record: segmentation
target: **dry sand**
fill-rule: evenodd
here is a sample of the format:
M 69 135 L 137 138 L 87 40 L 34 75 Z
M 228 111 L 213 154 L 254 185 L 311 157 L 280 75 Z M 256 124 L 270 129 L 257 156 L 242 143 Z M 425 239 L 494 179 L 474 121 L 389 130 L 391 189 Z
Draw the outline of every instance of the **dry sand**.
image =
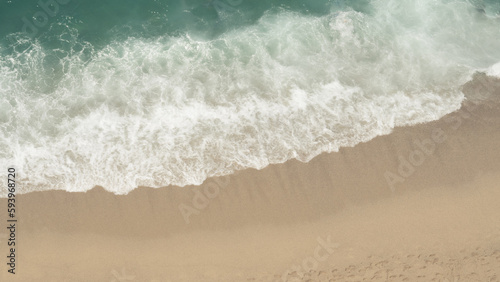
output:
M 500 272 L 500 110 L 480 105 L 473 109 L 463 109 L 436 122 L 412 127 L 396 129 L 393 133 L 336 153 L 322 154 L 306 164 L 293 160 L 284 164 L 272 165 L 260 171 L 248 169 L 227 177 L 210 179 L 199 187 L 139 188 L 125 196 L 116 196 L 98 187 L 86 193 L 70 193 L 59 191 L 29 193 L 18 197 L 19 210 L 17 262 L 15 275 L 8 274 L 5 262 L 0 267 L 0 281 L 284 281 L 421 281 L 499 281 Z M 397 172 L 402 159 L 414 158 L 413 170 Z M 428 154 L 419 154 L 415 140 L 433 142 L 435 149 L 427 142 Z M 5 228 L 2 228 L 0 254 L 6 260 Z M 390 174 L 395 185 L 389 185 L 386 176 Z M 0 199 L 0 207 L 6 207 L 6 199 Z M 5 213 L 1 212 L 1 222 L 5 225 Z

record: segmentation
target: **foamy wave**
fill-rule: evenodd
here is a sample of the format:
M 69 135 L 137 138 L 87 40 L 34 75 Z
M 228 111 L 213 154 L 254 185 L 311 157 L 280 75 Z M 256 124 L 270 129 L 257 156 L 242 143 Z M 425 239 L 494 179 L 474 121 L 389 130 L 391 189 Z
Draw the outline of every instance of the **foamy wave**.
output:
M 487 69 L 486 73 L 488 76 L 492 76 L 499 77 L 500 79 L 500 62 L 496 64 Z
M 371 15 L 348 10 L 316 18 L 289 12 L 265 15 L 254 25 L 226 33 L 214 40 L 204 41 L 187 35 L 152 39 L 134 38 L 110 44 L 100 50 L 71 36 L 64 37 L 68 49 L 47 50 L 36 42 L 18 41 L 19 51 L 0 59 L 0 147 L 0 162 L 5 166 L 14 164 L 21 173 L 21 192 L 52 189 L 84 192 L 98 184 L 117 194 L 125 194 L 139 186 L 152 186 L 200 184 L 208 177 L 228 174 L 244 168 L 262 168 L 271 163 L 280 163 L 293 158 L 306 161 L 323 152 L 335 151 L 344 146 L 352 146 L 389 132 L 395 127 L 431 121 L 459 108 L 464 96 L 460 89 L 474 71 L 493 64 L 491 57 L 500 58 L 500 43 L 492 37 L 498 31 L 491 19 L 475 15 L 473 7 L 460 2 L 444 3 L 429 1 L 422 5 L 409 1 L 374 1 L 376 8 Z M 443 17 L 443 13 L 461 15 L 457 17 Z M 464 37 L 456 37 L 464 31 Z

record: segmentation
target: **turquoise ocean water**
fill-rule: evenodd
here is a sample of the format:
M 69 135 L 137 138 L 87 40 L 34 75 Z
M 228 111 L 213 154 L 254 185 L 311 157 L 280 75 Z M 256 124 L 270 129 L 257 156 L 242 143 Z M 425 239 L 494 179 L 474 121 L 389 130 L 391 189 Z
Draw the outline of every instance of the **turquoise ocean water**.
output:
M 14 164 L 21 175 L 21 192 L 55 189 L 86 191 L 98 184 L 117 194 L 127 193 L 138 186 L 153 186 L 200 184 L 209 176 L 230 174 L 244 168 L 260 168 L 294 158 L 306 161 L 323 152 L 335 151 L 344 146 L 352 146 L 390 132 L 395 127 L 431 121 L 457 109 L 466 98 L 460 89 L 477 71 L 500 76 L 500 0 L 313 0 L 309 1 L 281 0 L 184 0 L 173 1 L 157 0 L 52 0 L 30 1 L 0 0 L 0 162 L 3 168 Z

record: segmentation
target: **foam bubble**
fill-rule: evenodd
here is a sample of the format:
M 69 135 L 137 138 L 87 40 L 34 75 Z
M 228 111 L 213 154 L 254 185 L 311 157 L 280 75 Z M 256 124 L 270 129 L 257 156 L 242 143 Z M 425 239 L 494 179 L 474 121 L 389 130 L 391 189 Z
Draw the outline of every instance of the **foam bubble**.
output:
M 316 17 L 283 11 L 264 15 L 256 24 L 227 32 L 212 40 L 196 39 L 187 34 L 175 37 L 135 38 L 109 44 L 100 49 L 70 36 L 65 43 L 67 48 L 47 49 L 34 40 L 16 45 L 19 50 L 0 59 L 0 147 L 0 162 L 4 165 L 14 163 L 21 173 L 21 192 L 52 189 L 84 192 L 98 184 L 117 194 L 125 194 L 139 186 L 152 186 L 200 184 L 208 177 L 229 174 L 244 168 L 262 168 L 272 163 L 281 163 L 293 158 L 306 162 L 320 153 L 336 151 L 342 146 L 352 146 L 389 132 L 395 127 L 431 121 L 459 108 L 464 96 L 460 89 L 474 71 L 492 64 L 492 58 L 500 56 L 500 42 L 494 39 L 497 29 L 491 19 L 477 17 L 472 7 L 460 2 L 425 1 L 421 4 L 409 1 L 374 1 L 375 8 L 372 13 L 362 13 L 347 9 Z M 444 18 L 442 13 L 460 16 Z
M 500 78 L 500 62 L 490 67 L 486 72 L 487 75 L 491 76 L 495 76 Z

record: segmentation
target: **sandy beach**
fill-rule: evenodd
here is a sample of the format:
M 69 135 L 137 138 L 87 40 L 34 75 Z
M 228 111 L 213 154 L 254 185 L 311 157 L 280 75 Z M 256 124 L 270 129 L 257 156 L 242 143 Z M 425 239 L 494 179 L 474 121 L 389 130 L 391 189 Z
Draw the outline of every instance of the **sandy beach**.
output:
M 62 0 L 18 1 L 0 1 L 0 258 L 0 282 L 88 282 L 351 281 L 387 281 L 500 282 L 500 0 L 310 0 L 306 1 L 194 0 Z
M 17 263 L 15 276 L 8 273 L 6 264 L 2 263 L 0 273 L 1 281 L 498 281 L 500 274 L 500 149 L 499 110 L 493 106 L 467 106 L 435 122 L 404 128 L 398 128 L 392 133 L 335 153 L 323 154 L 306 164 L 294 160 L 259 170 L 243 170 L 233 175 L 210 179 L 198 187 L 139 188 L 124 196 L 110 193 L 99 187 L 85 193 L 70 193 L 62 191 L 38 192 L 18 195 Z M 7 235 L 2 229 L 2 255 L 7 253 L 6 243 Z M 6 199 L 0 199 L 0 206 L 6 206 Z

